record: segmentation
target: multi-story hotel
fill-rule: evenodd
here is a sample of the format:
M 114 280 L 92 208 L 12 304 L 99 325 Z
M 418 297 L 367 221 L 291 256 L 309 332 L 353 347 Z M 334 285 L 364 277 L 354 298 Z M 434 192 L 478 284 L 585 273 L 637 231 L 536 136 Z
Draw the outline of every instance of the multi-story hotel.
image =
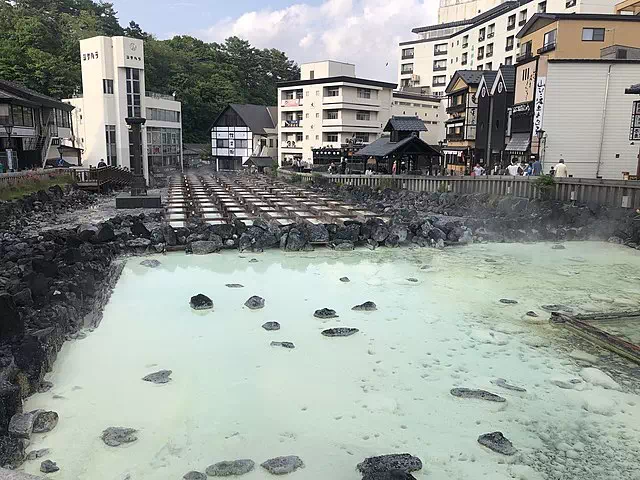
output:
M 102 159 L 109 165 L 130 168 L 130 132 L 125 119 L 129 117 L 146 117 L 146 124 L 142 127 L 143 169 L 145 178 L 149 179 L 150 172 L 159 171 L 165 168 L 180 167 L 182 163 L 182 150 L 181 103 L 171 96 L 146 91 L 145 80 L 144 45 L 142 40 L 124 37 L 111 37 L 99 36 L 80 41 L 80 50 L 82 69 L 82 94 L 65 101 L 74 106 L 73 114 L 79 146 L 83 149 L 83 165 L 96 166 Z
M 400 87 L 416 87 L 429 88 L 432 95 L 443 95 L 446 87 L 456 70 L 496 70 L 502 65 L 515 65 L 519 45 L 516 34 L 534 14 L 550 12 L 557 13 L 613 13 L 616 1 L 612 0 L 604 0 L 596 2 L 592 0 L 519 0 L 502 2 L 494 0 L 474 0 L 467 2 L 452 0 L 442 0 L 439 12 L 439 24 L 415 28 L 411 31 L 417 35 L 417 39 L 400 43 L 398 81 Z M 474 16 L 468 16 L 475 11 Z

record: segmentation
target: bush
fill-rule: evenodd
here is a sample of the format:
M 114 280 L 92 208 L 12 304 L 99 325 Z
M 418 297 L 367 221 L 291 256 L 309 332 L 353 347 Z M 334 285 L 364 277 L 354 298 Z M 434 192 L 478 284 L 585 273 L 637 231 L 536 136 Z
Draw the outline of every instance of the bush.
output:
M 298 174 L 293 174 L 290 178 L 290 182 L 295 184 L 297 183 L 301 183 L 302 181 L 302 176 Z
M 555 181 L 553 176 L 549 175 L 540 175 L 534 182 L 534 186 L 539 190 L 541 198 L 546 200 L 550 198 L 552 193 L 555 188 Z
M 438 193 L 447 193 L 448 189 L 447 190 L 447 185 L 445 182 L 441 182 L 438 188 Z
M 396 188 L 395 181 L 394 179 L 390 178 L 381 178 L 378 183 L 378 188 L 381 190 L 389 189 L 393 189 Z

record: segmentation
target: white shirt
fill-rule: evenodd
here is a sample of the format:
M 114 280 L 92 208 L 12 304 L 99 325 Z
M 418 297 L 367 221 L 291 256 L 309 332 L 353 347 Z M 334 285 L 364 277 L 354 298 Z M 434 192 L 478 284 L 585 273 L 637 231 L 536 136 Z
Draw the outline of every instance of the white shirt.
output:
M 507 168 L 509 175 L 514 176 L 519 176 L 519 175 L 518 171 L 520 167 L 516 164 L 517 165 L 509 165 Z
M 558 163 L 555 167 L 555 177 L 568 177 L 568 171 L 567 166 L 563 163 Z
M 479 167 L 474 167 L 474 169 L 473 170 L 476 176 L 480 176 L 483 175 L 484 171 L 484 168 L 477 166 Z

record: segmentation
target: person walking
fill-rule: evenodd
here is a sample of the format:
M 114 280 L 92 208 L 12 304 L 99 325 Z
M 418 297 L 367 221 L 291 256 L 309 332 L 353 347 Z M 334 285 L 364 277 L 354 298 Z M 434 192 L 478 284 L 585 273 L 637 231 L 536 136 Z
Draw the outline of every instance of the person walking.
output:
M 522 173 L 519 172 L 521 171 L 520 167 L 517 163 L 517 159 L 512 159 L 511 163 L 507 168 L 507 174 L 511 176 L 518 176 Z
M 478 163 L 474 166 L 473 171 L 473 175 L 477 177 L 480 176 L 485 175 L 486 172 L 484 168 Z
M 564 177 L 564 178 L 568 177 L 568 169 L 564 162 L 564 159 L 561 158 L 558 164 L 554 167 L 555 172 L 554 176 L 557 177 Z
M 535 176 L 540 176 L 542 173 L 542 166 L 541 162 L 539 158 L 535 158 L 537 159 L 533 162 L 532 169 L 532 175 Z

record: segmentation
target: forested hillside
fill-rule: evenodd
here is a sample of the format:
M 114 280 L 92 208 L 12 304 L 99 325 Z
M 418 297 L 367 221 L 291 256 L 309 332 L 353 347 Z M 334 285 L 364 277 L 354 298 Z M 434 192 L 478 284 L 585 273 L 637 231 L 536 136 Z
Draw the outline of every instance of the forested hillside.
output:
M 276 81 L 298 79 L 299 67 L 282 52 L 275 49 L 258 49 L 236 37 L 229 38 L 223 43 L 207 43 L 189 36 L 178 36 L 168 40 L 158 40 L 152 34 L 146 33 L 132 20 L 127 27 L 122 27 L 112 4 L 85 0 L 0 0 L 0 78 L 19 82 L 40 92 L 62 99 L 81 92 L 81 76 L 79 40 L 98 35 L 127 35 L 145 40 L 146 85 L 148 90 L 169 94 L 176 92 L 177 99 L 182 101 L 184 138 L 185 143 L 209 142 L 208 130 L 215 116 L 228 103 L 248 103 L 276 105 Z

